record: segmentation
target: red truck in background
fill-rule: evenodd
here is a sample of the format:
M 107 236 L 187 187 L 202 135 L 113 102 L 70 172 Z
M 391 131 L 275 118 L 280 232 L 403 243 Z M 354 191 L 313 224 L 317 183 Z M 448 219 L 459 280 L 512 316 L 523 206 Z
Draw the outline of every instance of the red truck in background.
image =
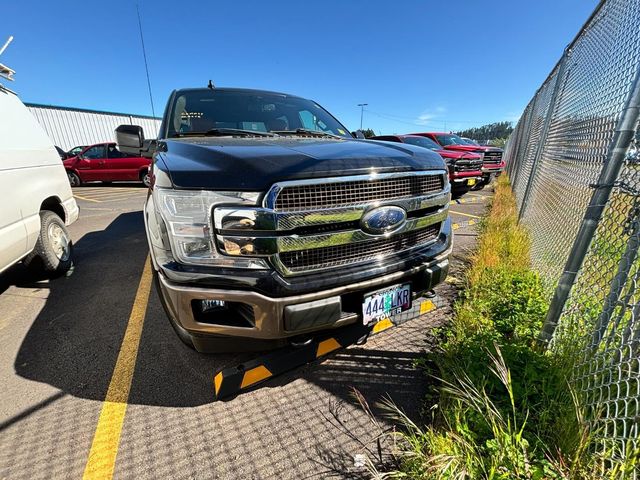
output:
M 437 132 L 424 132 L 420 133 L 413 133 L 412 136 L 420 136 L 431 139 L 443 148 L 447 150 L 461 152 L 469 152 L 483 155 L 482 180 L 475 189 L 482 189 L 485 185 L 489 184 L 493 177 L 499 176 L 504 170 L 506 165 L 503 159 L 503 150 L 497 147 L 478 145 L 471 143 L 456 135 L 451 133 Z
M 453 198 L 458 198 L 482 182 L 483 176 L 483 160 L 482 155 L 476 153 L 466 152 L 460 152 L 442 148 L 438 143 L 427 137 L 415 135 L 384 135 L 371 137 L 368 140 L 376 140 L 410 144 L 424 147 L 436 152 L 442 156 L 448 166 Z

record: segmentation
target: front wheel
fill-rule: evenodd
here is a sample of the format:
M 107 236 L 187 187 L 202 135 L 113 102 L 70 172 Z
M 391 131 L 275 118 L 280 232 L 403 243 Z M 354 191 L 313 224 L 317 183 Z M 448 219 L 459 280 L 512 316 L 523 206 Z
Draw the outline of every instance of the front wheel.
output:
M 73 263 L 72 256 L 72 244 L 70 236 L 62 219 L 56 213 L 49 211 L 40 211 L 40 232 L 34 250 L 25 258 L 25 262 L 28 266 L 36 258 L 40 258 L 42 262 L 42 269 L 47 274 L 56 276 L 65 274 L 69 271 Z
M 149 170 L 146 170 L 140 173 L 140 179 L 142 182 L 146 187 L 150 187 L 151 185 L 151 179 Z
M 79 176 L 75 173 L 70 171 L 67 171 L 68 178 L 69 182 L 72 187 L 77 187 L 82 185 L 82 181 Z

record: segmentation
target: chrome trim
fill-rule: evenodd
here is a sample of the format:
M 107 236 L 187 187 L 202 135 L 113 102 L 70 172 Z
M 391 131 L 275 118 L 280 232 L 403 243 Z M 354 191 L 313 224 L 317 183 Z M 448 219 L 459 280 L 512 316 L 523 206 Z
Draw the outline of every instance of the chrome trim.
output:
M 321 265 L 309 269 L 292 271 L 281 262 L 280 254 L 287 252 L 307 251 L 324 247 L 340 246 L 359 243 L 366 248 L 366 242 L 390 238 L 441 223 L 440 234 L 447 220 L 451 188 L 447 169 L 409 172 L 376 173 L 338 177 L 285 181 L 274 184 L 265 195 L 261 206 L 223 205 L 214 208 L 212 221 L 216 246 L 221 254 L 231 257 L 255 258 L 259 257 L 268 258 L 274 267 L 285 276 L 301 275 L 332 268 Z M 362 196 L 351 197 L 359 203 L 349 204 L 349 196 L 341 197 L 337 207 L 322 208 L 311 200 L 308 210 L 278 211 L 275 207 L 279 195 L 285 188 L 308 185 L 347 184 L 351 182 L 376 181 L 391 179 L 406 179 L 410 177 L 426 178 L 428 183 L 437 178 L 442 179 L 442 189 L 411 197 L 412 189 L 397 190 L 404 196 L 398 198 L 366 199 Z M 438 209 L 418 218 L 409 218 L 392 231 L 383 233 L 366 232 L 361 220 L 370 212 L 382 207 L 392 207 L 409 213 L 430 209 Z M 400 254 L 430 245 L 437 240 L 438 236 L 422 244 L 406 248 L 399 252 L 386 253 L 385 257 Z M 297 229 L 303 227 L 321 227 L 330 224 L 334 229 L 328 232 L 318 228 L 319 232 L 302 234 Z M 350 266 L 372 261 L 355 259 Z M 375 198 L 376 189 L 370 190 Z M 348 193 L 348 184 L 344 190 Z M 307 199 L 314 199 L 308 194 Z
M 440 222 L 444 222 L 448 216 L 448 203 L 435 213 L 425 217 L 409 219 L 398 229 L 391 233 L 380 235 L 374 235 L 366 233 L 360 229 L 322 234 L 301 236 L 297 235 L 287 236 L 262 236 L 258 237 L 237 235 L 216 235 L 219 250 L 231 256 L 270 256 L 279 253 L 356 243 L 392 237 L 396 235 L 427 227 Z
M 267 208 L 245 207 L 216 207 L 213 212 L 215 230 L 230 230 L 250 233 L 254 231 L 285 231 L 294 229 L 298 227 L 340 223 L 344 222 L 359 221 L 365 213 L 375 208 L 386 206 L 394 206 L 402 208 L 408 212 L 430 208 L 448 203 L 451 188 L 448 181 L 442 191 L 429 195 L 402 199 L 378 201 L 346 207 L 296 212 L 277 212 Z
M 285 181 L 275 183 L 263 198 L 263 207 L 273 209 L 278 195 L 285 187 L 337 183 L 345 183 L 355 181 L 378 180 L 390 178 L 397 178 L 419 176 L 443 176 L 444 184 L 446 188 L 446 178 L 449 173 L 445 170 L 429 170 L 425 171 L 415 171 L 401 172 L 381 173 L 373 172 L 369 174 L 345 176 L 331 177 L 316 179 L 309 179 Z
M 292 277 L 306 275 L 310 273 L 324 272 L 337 268 L 334 266 L 319 267 L 302 271 L 289 269 L 280 259 L 279 255 L 273 255 L 270 260 L 277 270 L 287 277 Z M 393 254 L 385 255 L 384 259 L 397 255 L 405 255 L 414 251 L 428 247 L 437 242 L 446 226 L 445 222 L 442 222 L 440 229 L 438 233 L 433 240 L 423 244 L 414 246 Z M 363 259 L 365 260 L 356 261 L 347 265 L 350 267 L 371 263 L 372 263 L 372 259 Z

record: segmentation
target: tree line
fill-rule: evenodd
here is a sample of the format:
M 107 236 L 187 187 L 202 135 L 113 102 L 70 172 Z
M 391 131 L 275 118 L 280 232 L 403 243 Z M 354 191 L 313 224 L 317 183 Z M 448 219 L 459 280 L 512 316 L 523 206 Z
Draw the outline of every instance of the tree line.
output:
M 459 136 L 473 139 L 480 142 L 492 142 L 496 140 L 506 140 L 513 131 L 512 122 L 504 121 L 467 129 L 462 131 L 456 132 Z

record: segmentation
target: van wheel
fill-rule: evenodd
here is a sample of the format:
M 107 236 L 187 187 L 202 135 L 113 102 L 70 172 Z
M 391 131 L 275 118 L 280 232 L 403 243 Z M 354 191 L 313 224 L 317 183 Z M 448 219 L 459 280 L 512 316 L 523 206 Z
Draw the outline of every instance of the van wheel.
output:
M 146 187 L 150 187 L 151 185 L 151 179 L 149 170 L 143 170 L 140 175 L 140 179 L 142 182 Z
M 28 266 L 36 257 L 40 259 L 42 263 L 42 268 L 45 273 L 55 276 L 62 275 L 69 271 L 73 263 L 72 256 L 72 243 L 68 232 L 64 223 L 60 217 L 53 212 L 42 210 L 40 214 L 41 223 L 39 235 L 34 250 L 25 258 L 25 262 Z
M 68 171 L 67 173 L 69 182 L 72 187 L 77 187 L 82 185 L 82 181 L 78 175 L 76 173 Z

